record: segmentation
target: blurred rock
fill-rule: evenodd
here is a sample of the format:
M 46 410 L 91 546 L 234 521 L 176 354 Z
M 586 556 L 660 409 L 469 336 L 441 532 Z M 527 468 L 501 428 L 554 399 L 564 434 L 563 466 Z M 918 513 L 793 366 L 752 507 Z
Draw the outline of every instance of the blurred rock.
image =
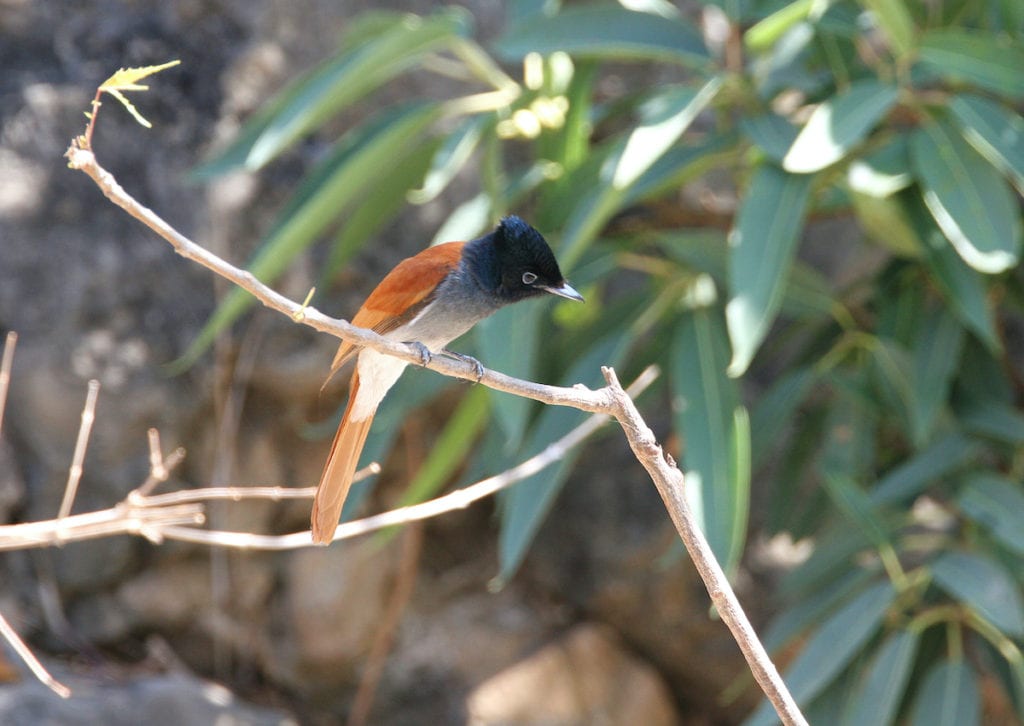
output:
M 535 653 L 513 664 L 477 686 L 467 698 L 468 723 L 480 726 L 498 724 L 561 726 L 585 726 L 596 723 L 617 724 L 643 724 L 647 726 L 670 726 L 679 722 L 669 691 L 655 670 L 626 652 L 611 630 L 594 624 L 581 624 Z
M 660 669 L 685 710 L 695 713 L 714 713 L 727 722 L 738 718 L 749 709 L 752 690 L 725 708 L 718 697 L 746 669 L 742 656 L 724 623 L 711 617 L 709 596 L 680 543 L 655 486 L 641 466 L 632 457 L 624 440 L 602 443 L 599 467 L 581 468 L 570 479 L 541 530 L 525 564 L 523 575 L 551 594 L 565 598 L 588 617 L 613 627 L 631 648 Z M 658 413 L 652 413 L 648 422 L 659 431 Z
M 75 672 L 65 667 L 46 664 L 53 675 L 72 690 L 72 697 L 64 701 L 28 674 L 20 683 L 0 685 L 0 721 L 7 726 L 135 726 L 180 726 L 184 724 L 217 724 L 221 726 L 290 726 L 299 722 L 285 712 L 242 702 L 224 687 L 183 674 L 142 676 L 114 682 Z
M 305 549 L 288 554 L 285 562 L 283 603 L 275 630 L 280 637 L 265 667 L 278 679 L 305 693 L 337 693 L 340 687 L 354 684 L 358 665 L 363 662 L 371 644 L 393 583 L 399 550 L 396 538 L 383 547 L 372 536 L 334 544 L 328 548 Z

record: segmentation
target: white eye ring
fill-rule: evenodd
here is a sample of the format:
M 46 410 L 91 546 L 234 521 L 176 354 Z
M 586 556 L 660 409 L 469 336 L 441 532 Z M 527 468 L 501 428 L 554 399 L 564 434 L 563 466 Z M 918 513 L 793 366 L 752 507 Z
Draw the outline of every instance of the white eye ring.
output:
M 523 284 L 527 285 L 531 285 L 537 281 L 538 277 L 535 273 L 531 272 L 525 272 L 522 277 Z

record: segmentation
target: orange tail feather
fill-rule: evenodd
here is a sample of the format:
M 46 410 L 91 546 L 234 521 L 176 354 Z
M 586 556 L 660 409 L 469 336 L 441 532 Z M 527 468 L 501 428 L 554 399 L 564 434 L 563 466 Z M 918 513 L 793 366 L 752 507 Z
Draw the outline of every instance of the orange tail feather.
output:
M 358 421 L 350 420 L 351 411 L 359 386 L 358 373 L 354 373 L 350 387 L 348 404 L 336 434 L 314 498 L 311 520 L 312 538 L 315 543 L 328 544 L 332 541 L 367 435 L 373 420 L 373 415 Z

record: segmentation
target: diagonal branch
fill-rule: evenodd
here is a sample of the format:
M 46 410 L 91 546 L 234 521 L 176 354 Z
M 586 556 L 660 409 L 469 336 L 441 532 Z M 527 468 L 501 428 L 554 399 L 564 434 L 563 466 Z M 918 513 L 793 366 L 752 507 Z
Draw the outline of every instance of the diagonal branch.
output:
M 570 388 L 554 387 L 513 378 L 487 369 L 479 382 L 488 387 L 548 404 L 566 406 L 593 413 L 611 415 L 619 422 L 636 456 L 651 476 L 716 608 L 736 640 L 757 682 L 773 705 L 783 723 L 806 726 L 806 721 L 757 637 L 685 500 L 683 474 L 665 454 L 628 395 L 620 386 L 613 370 L 607 367 L 604 371 L 608 386 L 595 391 L 580 385 Z M 110 173 L 100 167 L 91 151 L 74 142 L 67 152 L 70 167 L 82 171 L 92 178 L 108 198 L 169 242 L 177 253 L 200 264 L 249 292 L 263 304 L 315 329 L 415 364 L 421 363 L 419 354 L 410 346 L 385 340 L 374 333 L 328 317 L 314 309 L 297 304 L 264 285 L 250 273 L 233 266 L 180 234 L 151 210 L 138 203 L 121 187 Z M 426 366 L 438 373 L 467 380 L 479 380 L 474 365 L 436 355 Z

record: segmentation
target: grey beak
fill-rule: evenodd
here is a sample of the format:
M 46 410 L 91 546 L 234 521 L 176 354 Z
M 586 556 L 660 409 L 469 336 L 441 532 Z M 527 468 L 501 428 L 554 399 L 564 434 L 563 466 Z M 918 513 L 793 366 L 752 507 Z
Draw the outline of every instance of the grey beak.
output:
M 564 298 L 581 302 L 585 302 L 582 295 L 565 281 L 558 287 L 544 286 L 540 287 L 547 292 Z

